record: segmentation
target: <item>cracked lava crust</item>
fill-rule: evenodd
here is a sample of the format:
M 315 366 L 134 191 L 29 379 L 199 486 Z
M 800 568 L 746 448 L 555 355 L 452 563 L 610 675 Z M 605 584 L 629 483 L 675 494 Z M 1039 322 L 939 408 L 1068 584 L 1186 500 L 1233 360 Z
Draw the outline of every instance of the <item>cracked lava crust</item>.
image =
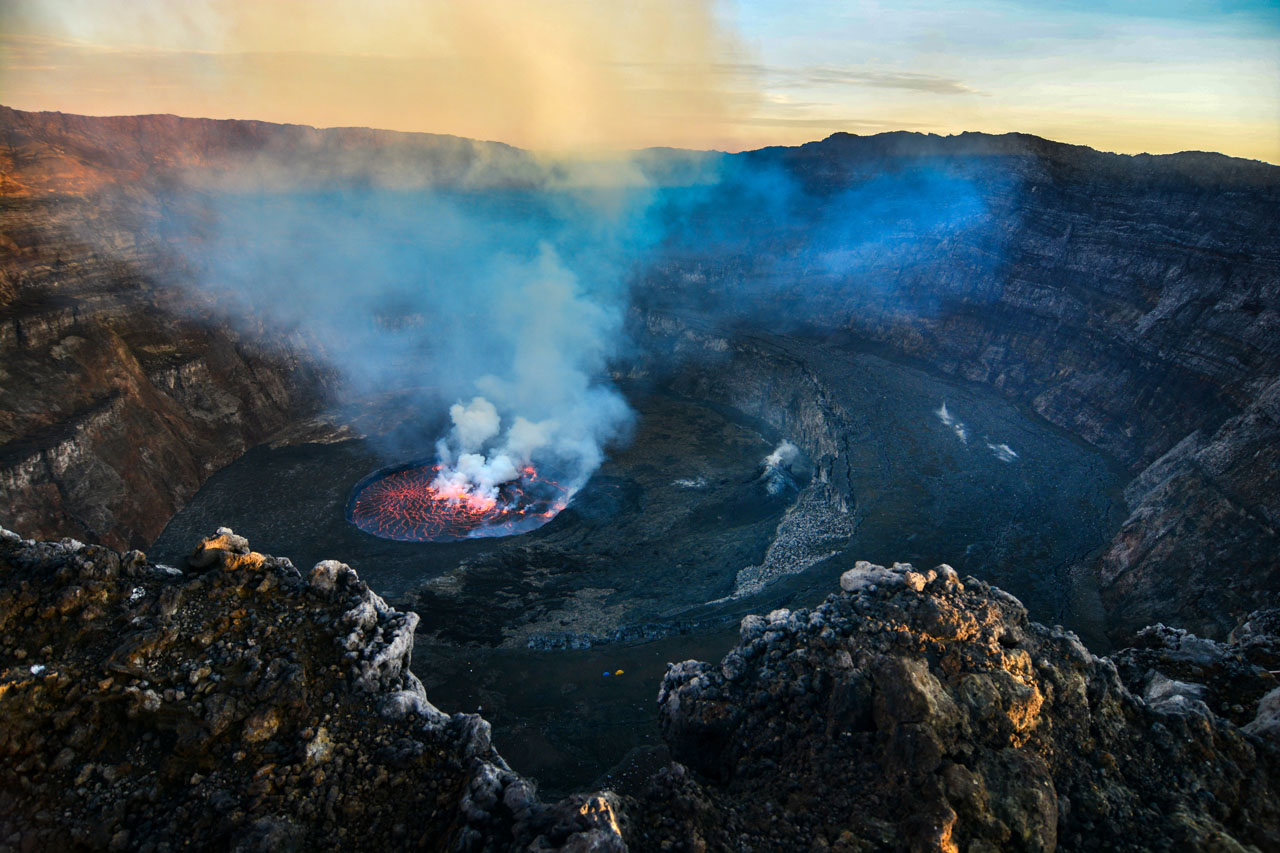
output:
M 441 465 L 415 462 L 376 471 L 354 487 L 347 509 L 347 519 L 359 529 L 378 537 L 399 541 L 438 542 L 474 538 L 508 536 L 533 530 L 549 521 L 568 505 L 572 493 L 557 480 L 545 477 L 532 465 L 526 465 L 515 480 L 500 485 L 495 496 L 464 491 L 440 480 Z

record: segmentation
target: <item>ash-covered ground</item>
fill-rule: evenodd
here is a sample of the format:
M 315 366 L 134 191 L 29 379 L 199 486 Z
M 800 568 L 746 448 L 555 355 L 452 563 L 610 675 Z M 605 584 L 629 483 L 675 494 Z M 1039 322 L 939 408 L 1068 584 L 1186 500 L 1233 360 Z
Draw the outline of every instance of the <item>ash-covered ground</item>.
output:
M 302 565 L 340 554 L 377 590 L 422 616 L 413 666 L 435 703 L 445 710 L 481 711 L 495 726 L 495 742 L 513 766 L 557 793 L 597 782 L 625 790 L 664 757 L 653 689 L 670 661 L 715 658 L 730 648 L 742 615 L 768 608 L 816 603 L 855 556 L 945 563 L 992 580 L 1022 596 L 1036 617 L 1094 635 L 1096 593 L 1072 571 L 1112 533 L 1119 473 L 1105 458 L 983 389 L 852 349 L 789 342 L 828 390 L 840 461 L 801 454 L 781 471 L 770 471 L 764 460 L 783 441 L 811 434 L 795 420 L 796 437 L 743 413 L 733 397 L 683 373 L 621 383 L 638 415 L 630 440 L 612 448 L 609 459 L 563 513 L 540 529 L 514 538 L 411 544 L 375 538 L 353 527 L 343 514 L 351 487 L 386 461 L 386 446 L 435 428 L 384 402 L 364 413 L 364 438 L 336 430 L 296 434 L 285 443 L 257 448 L 210 479 L 191 504 L 174 518 L 150 551 L 151 558 L 178 564 L 201 531 L 228 524 L 269 552 L 292 553 Z M 744 356 L 720 368 L 768 375 L 767 361 Z

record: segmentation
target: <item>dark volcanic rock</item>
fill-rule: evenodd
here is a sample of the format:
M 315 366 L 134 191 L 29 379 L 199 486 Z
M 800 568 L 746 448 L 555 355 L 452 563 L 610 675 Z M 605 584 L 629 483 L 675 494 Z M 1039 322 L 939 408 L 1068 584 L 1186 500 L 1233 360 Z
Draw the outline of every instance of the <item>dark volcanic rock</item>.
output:
M 1216 714 L 1244 727 L 1254 723 L 1266 709 L 1260 707 L 1263 697 L 1277 688 L 1276 675 L 1280 670 L 1280 609 L 1254 612 L 1232 636 L 1232 641 L 1226 644 L 1200 638 L 1186 631 L 1157 625 L 1138 631 L 1134 646 L 1118 653 L 1114 657 L 1122 677 L 1130 690 L 1155 704 L 1199 702 Z
M 1143 486 L 1130 491 L 1131 516 L 1097 569 L 1117 641 L 1155 619 L 1219 638 L 1240 618 L 1280 592 L 1280 552 L 1276 539 L 1277 499 L 1275 383 L 1280 371 L 1280 167 L 1200 152 L 1158 156 L 1109 154 L 1020 134 L 936 136 L 892 132 L 868 138 L 839 133 L 822 142 L 739 154 L 727 160 L 725 184 L 672 241 L 642 298 L 671 315 L 729 316 L 746 328 L 759 324 L 875 343 L 949 373 L 993 386 L 1126 464 Z M 760 188 L 771 181 L 794 186 L 790 203 Z
M 146 183 L 107 189 L 72 182 L 52 191 L 6 188 L 0 198 L 0 382 L 0 500 L 6 524 L 46 537 L 73 536 L 118 547 L 146 547 L 209 475 L 281 429 L 316 411 L 328 376 L 299 355 L 303 348 L 272 333 L 251 338 L 209 319 L 209 305 L 194 305 L 171 285 L 184 274 L 169 250 L 152 236 L 164 211 Z M 7 176 L 24 180 L 54 153 L 33 162 L 15 124 L 22 115 L 0 108 L 0 131 L 8 131 Z
M 417 617 L 389 607 L 343 564 L 326 560 L 302 575 L 286 560 L 254 553 L 243 538 L 224 528 L 195 549 L 186 573 L 93 545 L 27 542 L 0 531 L 0 840 L 9 849 L 216 849 L 695 850 L 871 850 L 1280 849 L 1280 690 L 1270 667 L 1280 649 L 1275 611 L 1254 613 L 1227 646 L 1159 627 L 1143 632 L 1144 643 L 1110 660 L 1090 655 L 1072 633 L 1030 622 L 1022 605 L 1008 594 L 942 566 L 926 572 L 860 563 L 841 578 L 842 591 L 814 610 L 780 611 L 743 620 L 740 644 L 717 665 L 690 661 L 670 666 L 659 695 L 665 736 L 676 761 L 653 775 L 639 797 L 581 793 L 548 805 L 491 748 L 488 724 L 475 715 L 446 715 L 431 705 L 408 667 Z
M 120 553 L 75 542 L 35 543 L 0 529 L 0 844 L 6 849 L 174 850 L 179 848 L 257 850 L 349 849 L 374 846 L 431 850 L 564 849 L 608 851 L 621 848 L 612 794 L 581 795 L 549 807 L 491 749 L 488 723 L 473 715 L 446 716 L 431 705 L 408 667 L 418 616 L 391 609 L 342 563 L 323 561 L 303 576 L 289 561 L 252 552 L 245 540 L 225 528 L 195 549 L 188 572 L 149 564 L 140 552 Z
M 1017 599 L 970 577 L 961 582 L 946 565 L 923 573 L 903 563 L 887 569 L 862 562 L 842 578 L 843 591 L 813 610 L 782 611 L 743 620 L 741 644 L 716 665 L 691 661 L 671 666 L 660 693 L 665 734 L 678 764 L 657 775 L 632 817 L 638 849 L 689 850 L 716 849 L 795 850 L 798 838 L 810 849 L 875 850 L 1145 850 L 1280 848 L 1280 751 L 1273 730 L 1256 736 L 1214 712 L 1227 703 L 1240 720 L 1274 712 L 1258 693 L 1277 684 L 1274 675 L 1244 662 L 1241 651 L 1183 637 L 1124 654 L 1121 665 L 1091 655 L 1071 633 L 1030 622 Z M 1187 674 L 1187 664 L 1232 673 L 1214 682 L 1209 702 L 1181 699 L 1165 685 Z M 1204 646 L 1198 665 L 1182 659 L 1195 641 Z

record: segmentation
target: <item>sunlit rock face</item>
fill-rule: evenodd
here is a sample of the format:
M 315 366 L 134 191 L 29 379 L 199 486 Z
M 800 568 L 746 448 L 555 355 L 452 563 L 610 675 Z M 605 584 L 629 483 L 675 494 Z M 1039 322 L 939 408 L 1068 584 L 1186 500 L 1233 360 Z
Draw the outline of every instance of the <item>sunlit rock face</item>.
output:
M 1020 602 L 1000 590 L 943 566 L 923 571 L 904 563 L 886 567 L 860 562 L 840 579 L 842 590 L 819 607 L 747 617 L 741 625 L 741 643 L 719 663 L 683 662 L 669 669 L 660 694 L 663 729 L 678 765 L 656 776 L 638 821 L 650 839 L 692 838 L 709 849 L 723 849 L 746 837 L 759 849 L 785 849 L 789 838 L 821 839 L 834 849 L 1020 850 L 1138 850 L 1244 844 L 1266 849 L 1280 843 L 1280 783 L 1272 743 L 1251 733 L 1273 725 L 1275 677 L 1264 668 L 1278 646 L 1252 632 L 1229 647 L 1187 635 L 1148 639 L 1145 651 L 1125 653 L 1122 665 L 1091 655 L 1072 633 L 1030 622 Z

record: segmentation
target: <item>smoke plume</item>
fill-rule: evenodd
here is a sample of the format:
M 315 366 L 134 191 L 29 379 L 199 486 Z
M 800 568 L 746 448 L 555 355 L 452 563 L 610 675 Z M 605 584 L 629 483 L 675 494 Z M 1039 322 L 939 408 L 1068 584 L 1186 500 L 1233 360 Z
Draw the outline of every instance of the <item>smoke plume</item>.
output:
M 648 214 L 656 189 L 636 179 L 628 186 L 563 187 L 563 172 L 534 187 L 396 191 L 362 187 L 313 192 L 211 193 L 177 230 L 203 296 L 217 313 L 252 330 L 301 339 L 340 373 L 346 402 L 399 394 L 417 411 L 448 413 L 447 431 L 439 440 L 423 436 L 418 447 L 387 446 L 388 456 L 424 456 L 433 446 L 442 471 L 437 484 L 450 495 L 486 502 L 532 463 L 550 469 L 572 492 L 601 464 L 606 443 L 624 431 L 633 416 L 609 378 L 608 363 L 626 350 L 622 325 L 633 267 L 662 232 Z
M 793 464 L 800 456 L 800 451 L 797 446 L 785 438 L 763 461 L 764 469 L 761 478 L 765 484 L 766 490 L 770 495 L 776 495 L 787 489 L 797 489 L 795 481 L 791 474 L 791 468 Z

